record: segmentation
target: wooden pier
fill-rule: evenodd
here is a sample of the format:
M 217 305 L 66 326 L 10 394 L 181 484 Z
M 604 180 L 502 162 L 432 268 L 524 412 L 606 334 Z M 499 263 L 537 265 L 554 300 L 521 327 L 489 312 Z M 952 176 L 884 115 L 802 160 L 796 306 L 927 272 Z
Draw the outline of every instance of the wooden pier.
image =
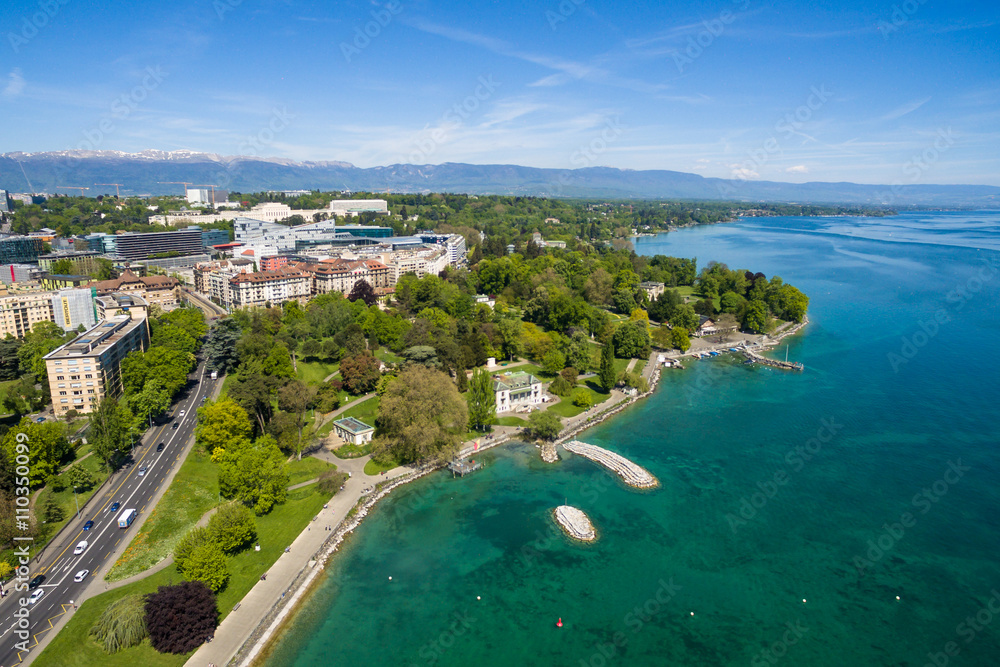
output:
M 799 362 L 792 362 L 776 360 L 765 357 L 748 348 L 743 348 L 743 353 L 748 359 L 754 362 L 780 369 L 802 371 L 804 370 L 804 365 Z
M 574 440 L 562 444 L 564 449 L 589 459 L 605 467 L 619 475 L 626 484 L 638 488 L 652 488 L 658 486 L 658 480 L 644 468 L 613 452 L 581 441 Z
M 453 460 L 448 465 L 449 470 L 453 472 L 453 477 L 457 476 L 464 477 L 464 476 L 482 468 L 482 464 L 473 460 Z

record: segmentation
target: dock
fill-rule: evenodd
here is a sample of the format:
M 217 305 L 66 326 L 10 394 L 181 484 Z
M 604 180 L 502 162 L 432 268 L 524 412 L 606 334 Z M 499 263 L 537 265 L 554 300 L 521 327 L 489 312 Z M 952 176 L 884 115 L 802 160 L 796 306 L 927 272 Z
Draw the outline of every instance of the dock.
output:
M 563 505 L 556 508 L 553 512 L 554 518 L 570 537 L 582 541 L 590 542 L 595 540 L 597 536 L 595 528 L 587 515 L 580 509 L 567 505 Z
M 453 477 L 457 476 L 464 477 L 464 476 L 482 468 L 482 464 L 473 460 L 453 460 L 448 465 L 449 470 L 453 472 Z
M 804 371 L 804 366 L 802 363 L 776 360 L 765 357 L 748 348 L 741 350 L 748 360 L 765 365 L 776 368 L 787 370 Z
M 573 440 L 562 444 L 564 449 L 589 459 L 607 468 L 618 475 L 627 485 L 639 488 L 653 488 L 659 485 L 658 480 L 644 468 L 613 452 L 581 441 Z

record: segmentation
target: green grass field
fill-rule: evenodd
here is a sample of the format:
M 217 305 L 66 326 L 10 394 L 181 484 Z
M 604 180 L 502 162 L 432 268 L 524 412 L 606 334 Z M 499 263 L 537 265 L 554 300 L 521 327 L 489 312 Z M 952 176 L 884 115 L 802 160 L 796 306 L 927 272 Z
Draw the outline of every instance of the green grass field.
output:
M 372 476 L 377 475 L 384 471 L 390 470 L 398 466 L 400 464 L 393 462 L 384 466 L 370 459 L 364 466 L 364 474 Z
M 292 460 L 286 464 L 286 471 L 289 476 L 289 487 L 319 477 L 322 473 L 332 469 L 336 469 L 335 465 L 310 456 L 306 456 L 299 460 Z
M 562 417 L 572 417 L 584 412 L 587 408 L 578 407 L 572 403 L 572 396 L 562 397 L 561 402 L 546 409 Z M 596 385 L 592 386 L 589 382 L 587 388 L 591 395 L 592 404 L 597 405 L 603 402 L 609 398 L 610 394 L 601 392 L 596 389 Z
M 319 385 L 325 380 L 325 378 L 339 370 L 339 362 L 334 362 L 314 360 L 304 361 L 300 359 L 297 362 L 297 377 L 305 383 Z
M 152 649 L 147 639 L 137 647 L 108 656 L 89 635 L 89 629 L 109 604 L 129 594 L 145 594 L 155 591 L 158 586 L 179 583 L 183 580 L 172 566 L 141 580 L 87 600 L 73 615 L 70 621 L 38 657 L 34 664 L 47 667 L 180 667 L 191 655 L 161 654 Z M 288 500 L 263 517 L 257 517 L 258 540 L 262 549 L 258 552 L 250 548 L 231 557 L 228 562 L 231 577 L 226 587 L 216 596 L 221 619 L 230 613 L 235 604 L 240 601 L 301 531 L 307 526 L 329 497 L 319 493 L 315 485 L 289 492 Z
M 218 469 L 208 456 L 196 450 L 192 450 L 159 503 L 153 509 L 139 532 L 105 578 L 109 581 L 117 581 L 144 571 L 164 559 L 188 530 L 210 509 L 219 503 Z
M 528 423 L 524 419 L 514 416 L 505 416 L 497 419 L 497 424 L 504 426 L 523 427 Z
M 372 397 L 338 415 L 337 420 L 349 417 L 353 417 L 371 426 L 375 426 L 375 418 L 377 414 L 379 399 L 377 395 Z

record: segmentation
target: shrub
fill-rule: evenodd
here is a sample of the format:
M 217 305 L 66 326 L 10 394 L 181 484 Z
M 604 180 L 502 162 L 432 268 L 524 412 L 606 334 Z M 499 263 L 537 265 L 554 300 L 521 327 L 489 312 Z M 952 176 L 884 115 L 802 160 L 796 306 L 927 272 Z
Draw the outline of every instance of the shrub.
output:
M 211 534 L 207 528 L 203 527 L 195 527 L 190 530 L 179 542 L 175 548 L 173 556 L 179 573 L 183 576 L 186 574 L 186 568 L 188 560 L 193 552 L 201 546 L 211 541 Z
M 145 603 L 146 623 L 152 647 L 162 653 L 182 654 L 194 650 L 215 632 L 218 622 L 218 612 L 214 593 L 201 581 L 189 581 L 173 586 L 160 586 L 156 592 L 147 596 Z
M 221 506 L 209 520 L 208 529 L 211 541 L 215 543 L 225 552 L 231 554 L 240 550 L 251 543 L 257 536 L 255 519 L 252 512 L 244 506 L 237 503 L 228 503 Z
M 575 406 L 586 408 L 591 407 L 593 403 L 590 391 L 585 388 L 580 388 L 573 392 L 572 401 Z
M 347 474 L 334 470 L 328 470 L 321 474 L 319 479 L 318 486 L 319 491 L 323 494 L 331 495 L 335 495 L 348 478 Z
M 102 646 L 106 653 L 113 654 L 125 649 L 139 645 L 148 635 L 145 617 L 145 602 L 142 595 L 128 595 L 110 604 L 104 611 L 91 628 L 90 633 Z
M 214 593 L 224 588 L 230 576 L 226 557 L 222 549 L 217 543 L 210 541 L 195 549 L 187 559 L 185 566 L 185 577 L 190 580 L 204 582 Z
M 563 376 L 559 376 L 549 385 L 549 391 L 553 394 L 560 396 L 566 396 L 572 391 L 572 384 L 571 386 Z
M 579 374 L 576 368 L 569 366 L 560 371 L 560 376 L 565 379 L 570 386 L 575 386 L 578 380 L 578 376 Z

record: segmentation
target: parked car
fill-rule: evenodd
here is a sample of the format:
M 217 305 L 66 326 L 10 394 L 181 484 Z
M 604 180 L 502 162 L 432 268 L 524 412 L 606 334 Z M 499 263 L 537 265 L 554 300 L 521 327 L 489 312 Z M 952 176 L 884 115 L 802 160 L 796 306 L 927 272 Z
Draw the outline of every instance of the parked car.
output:
M 89 574 L 89 570 L 86 569 L 78 571 L 74 577 L 74 582 L 82 582 Z
M 78 555 L 82 554 L 86 550 L 88 546 L 88 542 L 85 540 L 81 540 L 76 546 L 74 550 L 74 555 Z
M 83 529 L 84 531 L 88 531 L 92 528 L 94 524 L 94 520 L 89 520 L 84 524 Z
M 28 604 L 34 604 L 42 597 L 44 593 L 44 589 L 38 588 L 31 595 L 28 599 Z
M 148 469 L 148 466 L 143 466 L 139 469 L 138 473 L 138 477 L 139 475 L 140 477 L 145 475 Z
M 117 511 L 120 507 L 120 503 L 119 502 L 115 502 L 110 506 L 110 510 L 112 513 Z
M 37 423 L 41 423 L 46 421 L 46 418 L 44 417 L 38 417 L 36 420 Z
M 30 581 L 28 586 L 29 590 L 33 590 L 42 584 L 46 579 L 46 575 L 37 575 Z

